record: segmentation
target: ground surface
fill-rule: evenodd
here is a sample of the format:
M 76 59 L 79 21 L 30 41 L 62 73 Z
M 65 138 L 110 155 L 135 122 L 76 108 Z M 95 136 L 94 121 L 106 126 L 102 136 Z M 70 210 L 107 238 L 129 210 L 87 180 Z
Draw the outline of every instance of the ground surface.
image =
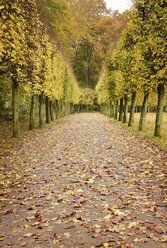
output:
M 1 169 L 1 189 L 0 193 L 1 207 L 0 230 L 0 247 L 17 248 L 22 247 L 45 248 L 56 247 L 75 248 L 80 247 L 87 248 L 102 247 L 129 248 L 133 247 L 150 248 L 167 248 L 167 195 L 165 196 L 167 188 L 167 161 L 166 152 L 148 143 L 117 124 L 98 113 L 88 113 L 71 115 L 57 124 L 49 126 L 29 139 L 25 141 L 18 147 L 12 150 L 9 155 L 4 155 L 0 161 Z
M 163 112 L 163 117 L 162 128 L 161 132 L 162 136 L 161 138 L 155 137 L 154 136 L 154 132 L 156 116 L 156 113 L 147 113 L 146 120 L 146 124 L 144 130 L 139 132 L 138 129 L 140 117 L 140 113 L 135 113 L 134 119 L 134 123 L 133 127 L 128 128 L 128 129 L 137 131 L 138 133 L 138 135 L 145 136 L 149 137 L 153 143 L 157 144 L 163 147 L 166 147 L 167 149 L 167 113 L 165 112 Z M 124 126 L 127 126 L 127 124 L 124 124 Z

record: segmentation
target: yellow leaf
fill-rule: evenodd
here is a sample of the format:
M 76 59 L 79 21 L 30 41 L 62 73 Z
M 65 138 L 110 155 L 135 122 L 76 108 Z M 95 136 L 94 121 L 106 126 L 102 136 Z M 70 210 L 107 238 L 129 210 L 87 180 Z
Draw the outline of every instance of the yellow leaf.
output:
M 111 214 L 108 215 L 103 218 L 105 221 L 107 221 L 111 218 Z
M 105 247 L 109 247 L 109 243 L 104 243 L 103 247 L 104 246 Z
M 132 241 L 137 242 L 141 242 L 143 240 L 141 239 L 136 238 Z
M 57 240 L 53 240 L 53 244 L 56 244 L 60 241 Z

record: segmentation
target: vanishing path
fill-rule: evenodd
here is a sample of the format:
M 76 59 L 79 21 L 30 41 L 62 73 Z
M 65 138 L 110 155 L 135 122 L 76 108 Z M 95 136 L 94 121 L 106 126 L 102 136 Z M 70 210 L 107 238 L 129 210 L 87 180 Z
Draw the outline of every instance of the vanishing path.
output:
M 21 147 L 3 160 L 4 168 L 1 172 L 1 186 L 0 197 L 1 203 L 0 234 L 0 247 L 11 248 L 25 247 L 32 248 L 45 248 L 56 247 L 75 248 L 79 247 L 88 248 L 100 247 L 145 248 L 167 248 L 167 196 L 165 197 L 167 181 L 167 173 L 165 169 L 167 162 L 164 152 L 142 140 L 97 112 L 71 115 L 55 125 L 51 125 Z

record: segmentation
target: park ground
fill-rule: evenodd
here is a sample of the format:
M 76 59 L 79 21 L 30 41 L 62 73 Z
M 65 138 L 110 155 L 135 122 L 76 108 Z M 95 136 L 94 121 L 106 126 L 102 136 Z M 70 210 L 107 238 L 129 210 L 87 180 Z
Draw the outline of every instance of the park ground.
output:
M 42 129 L 26 132 L 23 127 L 24 135 L 19 139 L 11 139 L 7 133 L 1 132 L 3 146 L 1 153 L 0 166 L 1 170 L 0 193 L 1 206 L 0 229 L 0 247 L 9 248 L 29 247 L 40 248 L 93 248 L 97 247 L 130 248 L 167 248 L 167 155 L 165 146 L 157 146 L 149 139 L 145 138 L 98 113 L 84 113 L 69 116 L 56 123 L 49 124 Z

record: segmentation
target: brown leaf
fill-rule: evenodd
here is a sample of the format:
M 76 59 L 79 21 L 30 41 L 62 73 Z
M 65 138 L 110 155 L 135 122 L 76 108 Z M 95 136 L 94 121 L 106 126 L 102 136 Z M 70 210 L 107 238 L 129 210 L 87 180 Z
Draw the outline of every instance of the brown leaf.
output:
M 165 233 L 165 230 L 162 226 L 158 225 L 148 225 L 147 228 L 151 230 L 153 230 L 160 234 Z
M 13 213 L 13 209 L 9 209 L 11 210 L 5 210 L 7 211 L 3 212 L 3 215 L 7 215 L 8 214 Z
M 166 243 L 167 243 L 167 235 L 162 235 L 161 240 L 161 242 Z

